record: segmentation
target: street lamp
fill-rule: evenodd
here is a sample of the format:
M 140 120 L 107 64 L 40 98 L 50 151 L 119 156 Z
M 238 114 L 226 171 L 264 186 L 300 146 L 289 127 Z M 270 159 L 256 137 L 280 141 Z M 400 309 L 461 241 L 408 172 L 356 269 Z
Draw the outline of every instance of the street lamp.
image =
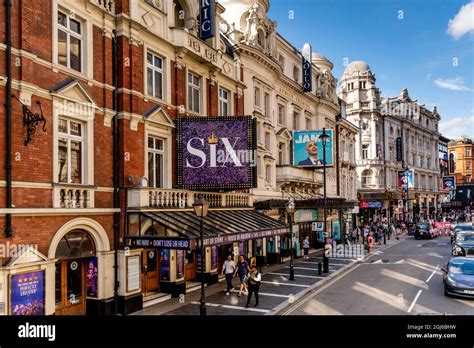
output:
M 290 246 L 291 244 L 290 251 L 290 273 L 289 280 L 294 281 L 294 276 L 293 255 L 293 226 L 292 217 L 295 211 L 295 204 L 293 199 L 291 198 L 288 203 L 286 207 L 286 209 L 288 216 L 288 221 L 290 228 Z
M 328 258 L 326 254 L 327 236 L 327 208 L 326 175 L 326 149 L 327 141 L 330 136 L 326 134 L 326 130 L 327 129 L 323 128 L 323 132 L 320 138 L 323 148 L 323 175 L 324 197 L 324 241 L 323 264 L 323 272 L 328 274 L 329 270 L 329 262 Z
M 197 201 L 193 203 L 194 212 L 199 219 L 200 217 L 200 246 L 201 266 L 200 264 L 201 270 L 201 287 L 200 310 L 200 315 L 205 317 L 206 313 L 205 295 L 204 288 L 204 268 L 205 258 L 203 238 L 203 218 L 207 216 L 209 205 L 207 201 L 206 202 L 201 194 Z

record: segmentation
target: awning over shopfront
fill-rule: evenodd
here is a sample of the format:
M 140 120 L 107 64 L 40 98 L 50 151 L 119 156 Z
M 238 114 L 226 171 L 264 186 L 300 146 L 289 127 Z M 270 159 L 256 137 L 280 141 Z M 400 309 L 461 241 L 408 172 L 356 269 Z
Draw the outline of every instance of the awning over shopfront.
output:
M 289 233 L 287 226 L 277 221 L 254 210 L 211 210 L 203 220 L 203 227 L 204 245 L 208 246 L 220 244 L 227 244 L 239 241 L 249 240 L 267 237 Z M 143 247 L 172 248 L 181 248 L 184 246 L 191 249 L 195 248 L 200 237 L 200 219 L 195 215 L 193 211 L 163 211 L 159 212 L 152 212 L 140 213 L 145 217 L 151 219 L 155 222 L 176 233 L 181 237 L 174 238 L 150 236 L 130 236 L 124 238 L 129 246 Z
M 324 207 L 324 198 L 309 198 L 307 199 L 295 199 L 294 202 L 297 209 L 315 209 Z M 282 209 L 286 207 L 288 200 L 278 199 L 273 200 L 269 200 L 256 202 L 254 204 L 255 209 L 259 210 Z M 343 209 L 345 208 L 350 209 L 354 207 L 354 202 L 350 201 L 347 201 L 343 198 L 327 197 L 327 209 Z

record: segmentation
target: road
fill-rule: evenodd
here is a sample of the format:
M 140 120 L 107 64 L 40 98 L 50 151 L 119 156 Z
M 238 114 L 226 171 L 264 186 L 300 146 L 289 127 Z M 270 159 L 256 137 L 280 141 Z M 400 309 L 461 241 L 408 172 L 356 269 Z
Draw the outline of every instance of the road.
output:
M 282 313 L 286 315 L 408 315 L 440 314 L 457 315 L 474 315 L 474 301 L 444 297 L 441 267 L 445 266 L 450 257 L 451 250 L 449 237 L 440 237 L 433 240 L 416 240 L 412 237 L 407 237 L 400 242 L 390 246 L 364 263 L 357 264 L 352 270 L 291 305 Z

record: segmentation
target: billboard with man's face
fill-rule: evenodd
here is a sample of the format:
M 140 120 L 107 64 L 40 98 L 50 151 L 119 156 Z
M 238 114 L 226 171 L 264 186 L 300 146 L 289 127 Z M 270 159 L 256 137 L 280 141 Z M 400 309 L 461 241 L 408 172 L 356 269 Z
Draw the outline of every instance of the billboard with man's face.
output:
M 320 138 L 323 132 L 322 130 L 318 130 L 314 131 L 293 131 L 293 165 L 303 167 L 324 167 L 323 144 Z M 326 130 L 326 135 L 328 135 L 325 148 L 326 148 L 326 166 L 333 166 L 333 134 L 332 130 Z
M 414 188 L 414 172 L 412 169 L 406 172 L 404 171 L 398 171 L 398 188 L 406 189 L 408 182 L 408 188 Z
M 227 117 L 187 117 L 177 118 L 178 165 L 178 187 L 186 189 L 228 189 L 251 188 L 255 187 L 256 181 L 256 122 L 251 116 L 231 116 Z

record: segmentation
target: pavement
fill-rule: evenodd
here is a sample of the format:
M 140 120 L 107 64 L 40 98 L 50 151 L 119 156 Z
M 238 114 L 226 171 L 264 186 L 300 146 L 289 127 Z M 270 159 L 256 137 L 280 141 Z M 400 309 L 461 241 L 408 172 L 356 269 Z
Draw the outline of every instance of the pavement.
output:
M 282 264 L 274 265 L 262 268 L 262 280 L 259 294 L 260 298 L 258 307 L 254 307 L 255 298 L 252 299 L 250 308 L 244 308 L 247 300 L 247 295 L 238 296 L 238 277 L 234 278 L 233 284 L 235 288 L 229 296 L 225 295 L 226 284 L 223 278 L 218 284 L 205 287 L 207 312 L 208 315 L 279 315 L 287 307 L 303 299 L 309 293 L 314 291 L 353 268 L 360 262 L 376 255 L 382 250 L 401 242 L 393 238 L 387 241 L 387 245 L 376 246 L 374 252 L 370 254 L 348 257 L 330 257 L 329 272 L 318 275 L 318 263 L 322 263 L 322 250 L 312 252 L 309 259 L 300 258 L 293 261 L 295 277 L 294 281 L 289 281 L 289 260 Z M 196 290 L 176 299 L 169 299 L 134 313 L 131 315 L 199 315 L 199 307 L 200 291 Z
M 281 310 L 278 314 L 287 315 L 474 315 L 474 301 L 444 296 L 441 268 L 445 267 L 450 258 L 451 246 L 449 237 L 441 237 L 431 240 L 416 240 L 412 237 L 402 237 L 401 241 L 378 251 L 332 281 L 316 289 L 294 303 Z

